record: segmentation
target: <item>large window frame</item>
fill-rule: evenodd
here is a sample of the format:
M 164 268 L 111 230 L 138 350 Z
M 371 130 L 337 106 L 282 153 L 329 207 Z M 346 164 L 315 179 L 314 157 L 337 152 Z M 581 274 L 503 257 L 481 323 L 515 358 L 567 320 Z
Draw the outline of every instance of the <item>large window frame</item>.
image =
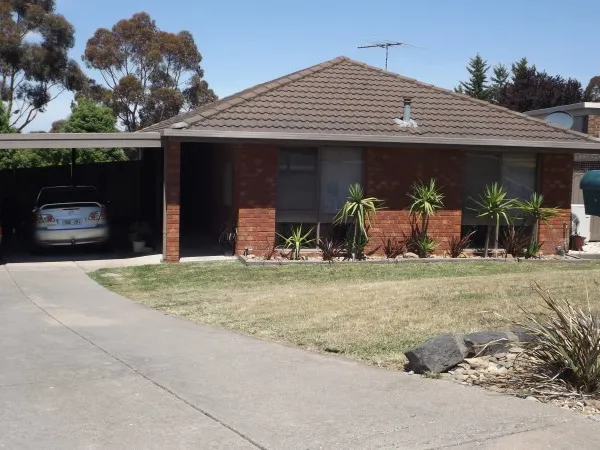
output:
M 349 158 L 340 160 L 344 163 L 358 165 L 358 179 L 351 181 L 364 184 L 364 150 L 359 147 L 325 146 L 327 147 L 281 147 L 278 161 L 277 182 L 276 181 L 277 190 L 276 195 L 277 199 L 276 210 L 276 225 L 279 229 L 283 224 L 303 224 L 306 230 L 314 226 L 315 247 L 318 240 L 326 234 L 324 228 L 331 225 L 335 216 L 335 212 L 326 211 L 324 207 L 323 187 L 324 165 L 328 162 L 325 158 L 327 151 L 349 152 Z M 300 150 L 305 151 L 310 150 L 316 153 L 316 167 L 312 176 L 314 176 L 314 199 L 315 208 L 311 210 L 303 210 L 281 209 L 280 204 L 282 194 L 280 190 L 282 177 L 287 171 L 294 172 L 288 165 L 288 170 L 283 168 L 283 157 L 286 151 Z M 344 189 L 343 200 L 345 201 L 347 191 Z M 336 202 L 341 203 L 341 198 Z
M 477 212 L 473 210 L 475 206 L 471 198 L 478 200 L 479 196 L 483 191 L 484 186 L 478 186 L 477 192 L 469 192 L 477 184 L 468 179 L 474 173 L 473 169 L 480 170 L 488 179 L 484 184 L 489 185 L 494 182 L 500 183 L 504 188 L 509 190 L 508 198 L 528 199 L 531 193 L 538 191 L 540 186 L 539 159 L 539 154 L 533 153 L 495 152 L 467 152 L 465 156 L 465 170 L 463 174 L 462 211 L 462 235 L 471 230 L 477 230 L 477 234 L 473 237 L 473 241 L 481 240 L 480 234 L 485 232 L 485 227 L 489 225 L 495 225 L 494 221 L 490 219 L 477 218 Z M 491 166 L 485 167 L 485 163 L 478 166 L 471 164 L 477 157 L 484 161 L 488 158 L 496 160 L 495 176 L 489 177 Z M 522 160 L 521 174 L 517 171 L 507 173 L 510 162 L 519 166 L 518 159 Z M 527 187 L 519 186 L 519 180 L 524 180 L 524 176 L 533 176 L 533 182 Z M 523 218 L 514 220 L 513 225 L 519 227 L 528 225 Z M 514 180 L 512 191 L 522 189 L 521 195 L 515 195 L 511 193 L 510 184 L 507 180 Z M 470 162 L 468 158 L 474 158 Z

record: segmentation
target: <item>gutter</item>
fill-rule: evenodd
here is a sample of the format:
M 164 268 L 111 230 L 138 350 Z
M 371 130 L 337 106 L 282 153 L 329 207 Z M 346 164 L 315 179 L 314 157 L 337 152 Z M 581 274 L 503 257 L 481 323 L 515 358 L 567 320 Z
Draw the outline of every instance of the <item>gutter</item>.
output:
M 275 142 L 288 144 L 308 142 L 321 144 L 344 143 L 391 146 L 453 147 L 458 148 L 470 147 L 479 148 L 483 147 L 487 148 L 491 147 L 517 150 L 524 148 L 561 150 L 582 153 L 600 153 L 600 140 L 594 143 L 591 137 L 588 141 L 580 140 L 567 141 L 516 140 L 469 138 L 452 138 L 403 135 L 395 136 L 306 133 L 238 131 L 196 130 L 182 130 L 166 129 L 161 132 L 162 136 L 182 141 L 209 142 L 248 142 L 271 143 Z

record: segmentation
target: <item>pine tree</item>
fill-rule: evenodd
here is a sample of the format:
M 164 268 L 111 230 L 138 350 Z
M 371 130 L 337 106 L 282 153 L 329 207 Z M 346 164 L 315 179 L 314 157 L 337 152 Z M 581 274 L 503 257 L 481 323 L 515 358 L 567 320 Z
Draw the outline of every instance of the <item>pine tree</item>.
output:
M 509 81 L 510 74 L 507 68 L 504 64 L 499 64 L 493 67 L 493 75 L 491 78 L 490 93 L 489 100 L 494 103 L 501 103 L 503 98 L 505 95 L 506 87 Z
M 489 100 L 490 94 L 488 83 L 487 72 L 489 68 L 487 61 L 482 58 L 478 53 L 474 58 L 471 58 L 467 67 L 467 71 L 469 72 L 470 76 L 469 80 L 465 82 L 460 82 L 459 88 L 466 94 L 472 97 L 483 100 Z

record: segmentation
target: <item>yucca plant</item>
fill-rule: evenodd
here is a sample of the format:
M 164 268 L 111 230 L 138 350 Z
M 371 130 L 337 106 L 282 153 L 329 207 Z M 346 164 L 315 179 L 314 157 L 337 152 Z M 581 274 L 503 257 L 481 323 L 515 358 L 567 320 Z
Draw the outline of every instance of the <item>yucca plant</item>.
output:
M 461 256 L 466 248 L 470 245 L 471 241 L 471 237 L 475 234 L 475 231 L 472 231 L 461 237 L 454 236 L 448 239 L 448 245 L 451 258 L 457 258 Z
M 548 292 L 543 290 L 537 282 L 533 287 L 544 303 L 545 313 L 537 314 L 522 309 L 526 318 L 525 322 L 515 324 L 535 336 L 535 340 L 525 348 L 525 353 L 553 370 L 550 376 L 561 379 L 579 392 L 586 393 L 597 393 L 600 389 L 600 321 L 597 315 L 592 312 L 589 306 L 584 309 L 576 308 L 567 300 L 557 300 Z
M 541 223 L 548 225 L 548 220 L 559 215 L 559 209 L 552 207 L 543 207 L 544 199 L 543 195 L 534 192 L 531 196 L 529 200 L 522 200 L 517 202 L 517 208 L 521 211 L 524 216 L 529 218 L 532 220 L 533 228 L 531 238 L 531 243 L 539 241 L 539 227 Z
M 495 221 L 495 228 L 494 251 L 496 257 L 498 254 L 498 248 L 500 225 L 502 218 L 508 224 L 512 223 L 508 214 L 511 209 L 515 208 L 517 204 L 516 200 L 506 198 L 508 194 L 506 190 L 498 183 L 492 183 L 491 187 L 487 185 L 477 201 L 472 199 L 476 206 L 475 210 L 478 214 L 477 217 L 489 219 Z M 484 257 L 487 257 L 489 249 L 489 240 L 491 233 L 491 227 L 489 224 L 487 228 Z
M 529 242 L 529 244 L 525 250 L 525 257 L 526 259 L 537 258 L 544 243 L 542 241 L 541 243 L 534 240 L 533 240 Z
M 417 253 L 420 258 L 427 258 L 433 254 L 438 245 L 433 239 L 425 235 L 422 235 L 416 240 L 415 245 L 417 249 Z
M 300 260 L 300 252 L 303 247 L 305 247 L 315 241 L 315 239 L 309 237 L 315 228 L 311 228 L 307 233 L 304 233 L 302 225 L 298 225 L 300 226 L 293 227 L 289 236 L 278 235 L 284 242 L 283 246 L 285 250 L 290 250 L 289 258 L 292 260 Z
M 444 196 L 440 187 L 436 185 L 435 179 L 430 179 L 427 184 L 419 180 L 412 185 L 411 191 L 408 195 L 411 200 L 409 214 L 421 221 L 421 233 L 427 236 L 429 221 L 430 217 L 434 215 L 444 207 L 443 202 Z
M 368 230 L 372 221 L 375 217 L 377 211 L 383 209 L 383 202 L 375 197 L 365 197 L 363 190 L 360 184 L 357 183 L 349 186 L 348 197 L 345 203 L 336 215 L 333 221 L 334 225 L 350 224 L 349 235 L 347 236 L 348 248 L 353 260 L 359 257 L 364 253 L 364 249 L 369 241 Z

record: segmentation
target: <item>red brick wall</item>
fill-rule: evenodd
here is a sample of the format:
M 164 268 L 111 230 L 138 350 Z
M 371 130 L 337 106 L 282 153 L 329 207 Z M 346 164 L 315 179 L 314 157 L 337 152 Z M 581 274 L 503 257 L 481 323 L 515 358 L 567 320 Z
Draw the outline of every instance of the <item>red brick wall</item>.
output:
M 179 262 L 180 256 L 180 181 L 181 159 L 181 150 L 179 142 L 168 142 L 164 150 L 164 156 L 165 160 L 164 169 L 165 197 L 165 213 L 163 235 L 163 260 L 168 263 L 175 263 Z
M 588 115 L 587 133 L 595 137 L 600 137 L 600 116 L 596 115 Z
M 540 192 L 544 197 L 546 206 L 559 208 L 560 212 L 559 216 L 550 219 L 549 225 L 540 224 L 539 240 L 544 243 L 542 250 L 545 254 L 553 254 L 557 246 L 564 246 L 563 233 L 563 227 L 565 223 L 569 226 L 569 232 L 570 234 L 571 194 L 573 171 L 573 154 L 545 154 L 539 156 L 539 164 L 541 164 Z
M 462 203 L 462 154 L 458 151 L 409 150 L 385 148 L 370 148 L 365 150 L 366 194 L 385 201 L 387 209 L 378 213 L 371 231 L 372 240 L 370 245 L 372 249 L 382 244 L 382 239 L 394 236 L 402 238 L 402 232 L 410 233 L 408 208 L 411 200 L 406 196 L 415 180 L 427 181 L 433 177 L 443 189 L 445 209 L 430 219 L 429 235 L 439 243 L 436 253 L 442 253 L 448 248 L 447 241 L 451 236 L 460 236 L 462 215 L 461 209 Z
M 269 145 L 254 144 L 237 146 L 234 151 L 235 158 L 234 169 L 234 203 L 238 208 L 238 227 L 237 253 L 243 253 L 245 248 L 250 248 L 255 254 L 261 254 L 271 245 L 275 237 L 276 180 L 278 165 L 278 147 Z

